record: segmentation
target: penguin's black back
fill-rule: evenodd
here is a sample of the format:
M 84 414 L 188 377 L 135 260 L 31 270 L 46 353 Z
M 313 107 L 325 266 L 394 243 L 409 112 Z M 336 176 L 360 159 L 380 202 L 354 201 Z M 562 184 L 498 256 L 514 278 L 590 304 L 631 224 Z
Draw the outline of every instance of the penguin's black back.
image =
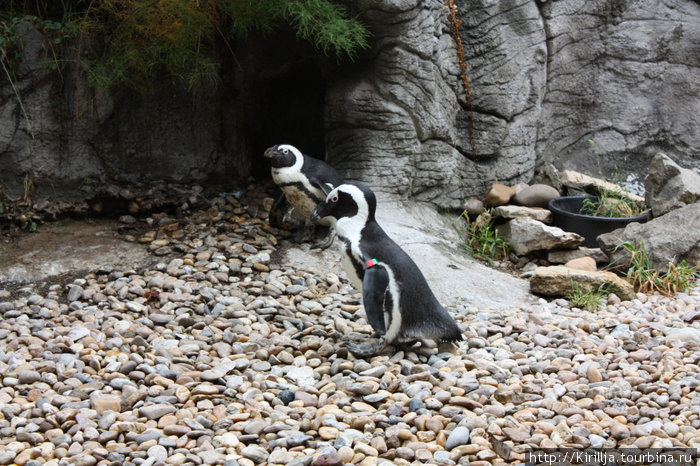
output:
M 343 184 L 344 180 L 336 170 L 326 162 L 304 154 L 304 163 L 301 170 L 308 179 L 315 179 L 323 183 L 329 183 L 336 187 Z
M 461 331 L 447 311 L 439 302 L 433 293 L 420 269 L 405 251 L 387 235 L 374 218 L 370 218 L 361 233 L 360 248 L 366 255 L 386 264 L 390 267 L 399 285 L 400 300 L 399 304 L 402 320 L 399 339 L 407 341 L 425 338 L 441 341 L 455 341 L 462 340 Z M 362 273 L 357 274 L 362 277 Z

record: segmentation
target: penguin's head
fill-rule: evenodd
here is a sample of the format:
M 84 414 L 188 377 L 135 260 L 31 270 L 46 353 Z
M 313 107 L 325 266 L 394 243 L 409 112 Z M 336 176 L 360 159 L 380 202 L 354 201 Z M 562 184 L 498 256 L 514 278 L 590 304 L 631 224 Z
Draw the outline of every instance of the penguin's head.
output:
M 270 147 L 264 151 L 264 157 L 271 159 L 272 168 L 279 168 L 292 167 L 299 163 L 299 169 L 303 163 L 303 154 L 298 149 L 291 145 L 285 144 L 281 144 Z
M 347 182 L 335 188 L 329 193 L 324 201 L 318 204 L 311 215 L 311 220 L 316 221 L 321 218 L 328 217 L 334 218 L 336 222 L 345 219 L 351 219 L 356 220 L 363 225 L 369 220 L 374 218 L 376 207 L 376 198 L 374 194 L 368 187 L 363 184 L 354 182 Z

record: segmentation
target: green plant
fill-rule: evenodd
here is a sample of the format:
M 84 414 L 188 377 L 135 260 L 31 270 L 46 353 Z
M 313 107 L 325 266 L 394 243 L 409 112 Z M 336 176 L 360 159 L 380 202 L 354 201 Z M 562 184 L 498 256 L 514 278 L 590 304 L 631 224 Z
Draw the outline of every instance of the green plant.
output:
M 494 226 L 491 211 L 488 210 L 478 216 L 474 221 L 470 221 L 466 211 L 462 213 L 461 217 L 467 222 L 459 227 L 453 219 L 452 225 L 463 240 L 462 246 L 475 258 L 486 261 L 490 264 L 495 260 L 500 260 L 508 257 L 510 250 L 510 244 L 497 234 L 498 233 Z
M 605 284 L 602 284 L 596 288 L 594 287 L 584 286 L 572 280 L 570 281 L 571 291 L 564 297 L 569 300 L 569 301 L 572 306 L 591 311 L 598 309 L 605 303 L 605 298 L 609 293 Z
M 677 264 L 669 262 L 667 271 L 663 273 L 653 267 L 652 261 L 643 243 L 626 241 L 620 244 L 615 251 L 622 247 L 625 252 L 624 256 L 628 260 L 623 264 L 616 263 L 611 264 L 611 268 L 622 268 L 627 267 L 626 278 L 634 286 L 636 291 L 644 293 L 658 292 L 667 295 L 685 291 L 693 285 L 700 277 L 700 272 L 697 267 L 689 266 L 685 260 Z
M 598 196 L 585 198 L 579 213 L 592 216 L 621 218 L 622 217 L 632 217 L 641 215 L 648 210 L 646 207 L 626 197 L 623 194 L 608 190 L 602 190 Z
M 93 85 L 100 87 L 123 85 L 142 91 L 150 90 L 154 79 L 164 70 L 176 80 L 183 83 L 191 90 L 201 82 L 217 80 L 222 49 L 233 54 L 232 40 L 246 40 L 252 30 L 264 35 L 289 24 L 301 40 L 310 41 L 322 54 L 355 59 L 358 50 L 368 47 L 369 32 L 357 19 L 350 16 L 345 8 L 332 0 L 59 0 L 10 1 L 10 7 L 0 7 L 0 47 L 6 50 L 21 51 L 21 44 L 16 41 L 16 26 L 23 21 L 30 22 L 47 37 L 53 58 L 46 66 L 60 71 L 60 65 L 69 61 L 77 63 Z M 57 48 L 68 39 L 74 39 L 75 49 Z

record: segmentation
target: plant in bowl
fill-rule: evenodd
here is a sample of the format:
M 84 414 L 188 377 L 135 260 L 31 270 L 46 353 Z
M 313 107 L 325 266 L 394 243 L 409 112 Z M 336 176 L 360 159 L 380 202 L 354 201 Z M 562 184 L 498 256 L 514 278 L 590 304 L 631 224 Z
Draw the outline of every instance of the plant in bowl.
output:
M 648 209 L 643 204 L 636 202 L 621 194 L 612 191 L 604 190 L 597 196 L 588 197 L 584 199 L 579 213 L 586 215 L 601 217 L 617 218 L 636 217 L 644 214 Z
M 566 231 L 577 233 L 585 238 L 584 245 L 588 247 L 597 247 L 596 238 L 600 235 L 625 226 L 633 222 L 646 222 L 650 217 L 650 212 L 645 206 L 613 191 L 602 191 L 598 196 L 591 196 L 587 195 L 559 197 L 550 201 L 549 208 L 552 212 L 554 225 Z

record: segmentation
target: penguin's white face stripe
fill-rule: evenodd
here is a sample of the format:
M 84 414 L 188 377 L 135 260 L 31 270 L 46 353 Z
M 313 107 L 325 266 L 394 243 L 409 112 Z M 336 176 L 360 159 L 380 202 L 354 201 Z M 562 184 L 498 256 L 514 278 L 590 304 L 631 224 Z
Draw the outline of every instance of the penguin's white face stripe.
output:
M 357 206 L 357 213 L 351 217 L 343 217 L 337 220 L 336 229 L 338 236 L 348 238 L 352 242 L 357 242 L 359 252 L 359 241 L 361 236 L 361 232 L 367 222 L 369 215 L 369 207 L 363 193 L 360 189 L 352 185 L 347 184 L 339 186 L 329 193 L 327 200 L 335 196 L 337 199 L 339 191 L 349 194 Z
M 279 185 L 285 184 L 300 183 L 304 186 L 305 189 L 321 198 L 323 197 L 323 192 L 316 187 L 310 184 L 306 176 L 302 174 L 301 170 L 304 164 L 304 158 L 302 153 L 296 148 L 290 145 L 280 145 L 278 150 L 287 150 L 295 156 L 295 162 L 291 167 L 273 168 L 272 172 L 273 181 Z M 311 205 L 311 211 L 316 205 Z
M 301 169 L 304 162 L 302 153 L 298 149 L 293 146 L 289 145 L 280 145 L 278 149 L 284 151 L 286 150 L 292 153 L 295 157 L 295 162 L 292 166 L 288 167 L 278 168 L 272 170 L 278 173 L 276 174 L 283 178 L 292 174 L 297 174 L 301 173 Z M 296 179 L 292 179 L 288 180 L 283 180 L 283 182 L 292 182 L 299 181 Z

